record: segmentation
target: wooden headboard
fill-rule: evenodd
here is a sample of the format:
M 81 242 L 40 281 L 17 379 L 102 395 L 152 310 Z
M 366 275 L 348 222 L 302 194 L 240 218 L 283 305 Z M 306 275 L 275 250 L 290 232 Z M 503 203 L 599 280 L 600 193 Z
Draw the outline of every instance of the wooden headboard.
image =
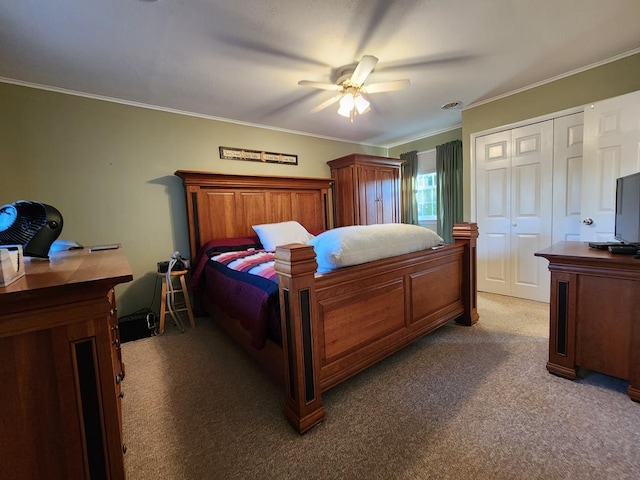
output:
M 253 225 L 295 220 L 302 224 L 308 231 L 317 231 L 329 229 L 329 190 L 333 181 L 329 178 L 316 178 L 237 175 L 179 170 L 174 174 L 182 178 L 185 188 L 191 255 L 191 259 L 195 257 L 201 245 L 212 239 L 254 236 Z

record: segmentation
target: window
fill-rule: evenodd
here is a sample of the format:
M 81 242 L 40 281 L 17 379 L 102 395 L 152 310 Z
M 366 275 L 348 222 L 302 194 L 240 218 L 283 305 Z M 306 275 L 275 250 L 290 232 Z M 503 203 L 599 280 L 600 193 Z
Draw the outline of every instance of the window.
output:
M 437 202 L 437 184 L 436 161 L 436 149 L 430 150 L 418 153 L 418 173 L 416 183 L 416 197 L 418 213 L 418 220 L 420 225 L 435 229 L 437 220 L 438 209 Z
M 416 196 L 418 212 L 418 219 L 420 223 L 437 220 L 437 177 L 435 172 L 423 174 L 419 173 L 417 177 L 416 190 Z

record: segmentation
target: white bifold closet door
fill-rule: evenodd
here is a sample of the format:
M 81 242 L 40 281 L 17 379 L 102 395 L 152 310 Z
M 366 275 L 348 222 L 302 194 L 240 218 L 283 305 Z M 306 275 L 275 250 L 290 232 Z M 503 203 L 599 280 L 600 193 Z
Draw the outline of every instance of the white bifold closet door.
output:
M 584 157 L 582 169 L 582 192 L 580 241 L 610 241 L 614 239 L 615 210 L 615 192 L 616 178 L 640 172 L 640 91 L 630 93 L 593 103 L 585 107 L 584 116 Z
M 475 150 L 476 164 L 476 214 L 479 231 L 477 255 L 478 267 L 478 290 L 545 302 L 549 301 L 550 280 L 547 261 L 534 256 L 535 252 L 550 245 L 552 240 L 553 148 L 553 119 L 476 138 Z
M 583 134 L 584 130 L 583 113 L 579 112 L 554 119 L 553 190 L 553 224 L 552 243 L 563 241 L 579 241 L 582 219 L 583 147 Z

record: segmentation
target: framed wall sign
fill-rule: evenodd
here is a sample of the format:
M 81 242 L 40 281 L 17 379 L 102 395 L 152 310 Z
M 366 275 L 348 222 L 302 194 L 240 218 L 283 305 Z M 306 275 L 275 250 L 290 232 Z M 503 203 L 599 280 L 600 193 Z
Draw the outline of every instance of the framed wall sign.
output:
M 219 154 L 221 159 L 237 160 L 254 161 L 266 163 L 271 163 L 295 165 L 298 165 L 298 156 L 290 154 L 278 153 L 244 149 L 219 146 Z

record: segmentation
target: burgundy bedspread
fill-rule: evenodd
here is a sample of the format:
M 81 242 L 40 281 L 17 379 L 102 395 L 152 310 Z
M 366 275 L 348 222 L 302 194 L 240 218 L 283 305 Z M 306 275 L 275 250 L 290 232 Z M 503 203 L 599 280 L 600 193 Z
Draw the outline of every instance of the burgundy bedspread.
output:
M 203 248 L 192 276 L 192 286 L 196 295 L 200 296 L 203 305 L 212 314 L 207 307 L 214 306 L 236 319 L 251 334 L 252 344 L 255 348 L 263 348 L 268 338 L 281 346 L 281 341 L 277 277 L 273 268 L 273 253 L 260 250 L 236 251 L 218 254 L 217 249 L 209 247 Z M 211 255 L 219 261 L 211 260 Z

